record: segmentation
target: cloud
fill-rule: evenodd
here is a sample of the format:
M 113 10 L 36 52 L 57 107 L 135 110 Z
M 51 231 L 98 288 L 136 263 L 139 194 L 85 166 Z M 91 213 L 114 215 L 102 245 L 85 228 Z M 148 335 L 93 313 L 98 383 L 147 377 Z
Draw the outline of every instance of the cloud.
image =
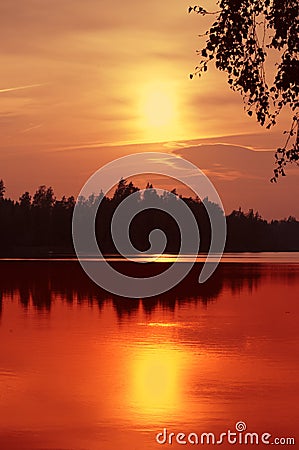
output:
M 191 21 L 183 5 L 178 8 L 169 7 L 172 3 L 155 0 L 148 2 L 139 2 L 135 0 L 128 0 L 124 2 L 120 0 L 116 0 L 112 3 L 108 3 L 101 0 L 55 0 L 27 0 L 23 2 L 16 0 L 2 0 L 0 6 L 1 28 L 0 34 L 6 37 L 6 44 L 4 51 L 9 52 L 13 50 L 18 52 L 42 49 L 46 41 L 75 33 L 79 35 L 86 32 L 101 35 L 110 31 L 118 35 L 129 32 L 132 36 L 139 30 L 157 32 L 161 30 L 188 29 Z M 120 51 L 124 50 L 121 39 L 118 46 Z M 159 16 L 159 21 L 153 18 Z M 14 33 L 17 28 L 19 33 Z M 39 39 L 34 41 L 34 37 Z
M 173 153 L 180 156 L 185 157 L 193 162 L 203 170 L 208 170 L 222 177 L 226 173 L 229 171 L 238 173 L 240 177 L 247 177 L 251 174 L 255 179 L 257 175 L 263 177 L 265 173 L 265 169 L 269 168 L 273 155 L 268 152 L 255 152 L 247 147 L 229 144 L 201 144 L 199 145 L 175 149 Z
M 240 206 L 246 210 L 252 208 L 259 211 L 265 218 L 279 218 L 293 215 L 299 218 L 299 205 L 293 200 L 299 196 L 298 175 L 299 168 L 289 167 L 287 171 L 288 176 L 281 180 L 275 185 L 269 182 L 273 175 L 274 161 L 273 152 L 265 151 L 255 151 L 247 147 L 235 145 L 216 143 L 218 144 L 204 144 L 173 149 L 173 153 L 190 161 L 202 170 L 208 176 L 215 186 L 222 200 L 227 213 Z M 250 138 L 243 136 L 244 141 Z M 241 139 L 238 135 L 235 139 Z
M 195 50 L 204 42 L 196 37 L 203 32 L 211 19 L 187 14 L 188 1 L 175 3 L 171 0 L 143 2 L 136 0 L 105 2 L 101 0 L 1 0 L 0 5 L 0 38 L 3 43 L 0 56 L 1 72 L 0 109 L 1 144 L 0 160 L 1 174 L 15 194 L 44 183 L 53 184 L 59 192 L 73 194 L 95 169 L 117 157 L 140 151 L 174 151 L 190 160 L 207 172 L 224 195 L 228 210 L 239 205 L 277 210 L 280 215 L 289 209 L 294 214 L 297 207 L 288 202 L 295 194 L 283 201 L 282 196 L 275 206 L 272 200 L 273 186 L 267 184 L 272 173 L 273 153 L 257 155 L 250 150 L 272 150 L 281 145 L 283 139 L 279 132 L 266 132 L 244 114 L 241 96 L 229 90 L 225 75 L 211 68 L 201 79 L 189 80 L 188 74 L 198 62 Z M 163 83 L 171 88 L 179 114 L 178 127 L 173 126 L 167 143 L 145 145 L 144 141 L 155 140 L 154 131 L 142 123 L 139 102 L 146 84 L 154 81 Z M 297 193 L 291 169 L 290 176 L 276 187 L 276 192 L 284 191 L 282 186 L 289 186 L 289 192 Z
M 21 90 L 30 89 L 37 87 L 45 86 L 47 84 L 34 84 L 30 85 L 20 86 L 12 87 L 8 88 L 0 89 L 0 94 L 13 92 Z

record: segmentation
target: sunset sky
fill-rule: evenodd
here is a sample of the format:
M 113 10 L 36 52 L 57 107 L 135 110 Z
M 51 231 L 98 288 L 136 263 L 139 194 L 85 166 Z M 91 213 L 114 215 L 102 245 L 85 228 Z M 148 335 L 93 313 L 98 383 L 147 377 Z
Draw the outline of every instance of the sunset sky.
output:
M 0 130 L 1 134 L 0 175 L 7 187 L 7 195 L 17 199 L 26 189 L 33 193 L 40 184 L 52 185 L 57 196 L 77 194 L 88 177 L 101 166 L 114 158 L 141 151 L 173 152 L 193 162 L 211 178 L 218 190 L 227 212 L 240 206 L 257 210 L 267 218 L 279 218 L 291 215 L 299 217 L 298 194 L 299 169 L 293 167 L 288 170 L 288 175 L 275 186 L 269 183 L 273 167 L 273 150 L 284 142 L 281 132 L 289 126 L 288 115 L 284 114 L 274 131 L 265 131 L 244 113 L 242 100 L 238 94 L 230 91 L 226 83 L 226 77 L 211 68 L 203 78 L 190 81 L 189 74 L 197 64 L 196 51 L 203 41 L 197 35 L 203 33 L 210 19 L 186 13 L 190 2 L 169 0 L 144 2 L 135 0 L 104 2 L 100 0 L 2 0 L 0 6 L 1 69 L 0 84 Z

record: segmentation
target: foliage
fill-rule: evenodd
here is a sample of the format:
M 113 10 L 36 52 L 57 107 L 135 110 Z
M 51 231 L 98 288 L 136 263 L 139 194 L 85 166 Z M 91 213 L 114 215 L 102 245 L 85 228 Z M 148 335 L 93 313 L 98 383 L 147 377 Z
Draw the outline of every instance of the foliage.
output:
M 202 35 L 207 37 L 205 45 L 198 53 L 201 58 L 199 63 L 191 77 L 195 75 L 199 76 L 208 69 L 208 63 L 213 60 L 217 69 L 228 73 L 228 83 L 232 90 L 241 92 L 248 115 L 252 116 L 254 111 L 259 123 L 269 128 L 276 124 L 277 117 L 283 108 L 287 107 L 291 110 L 292 118 L 292 123 L 285 146 L 276 150 L 276 167 L 271 181 L 276 181 L 279 175 L 285 175 L 284 168 L 288 162 L 299 162 L 299 116 L 298 112 L 299 102 L 299 63 L 298 59 L 299 39 L 299 0 L 219 0 L 216 6 L 220 9 L 212 13 L 200 6 L 189 7 L 189 11 L 204 16 L 209 13 L 215 15 L 215 20 L 211 27 Z M 269 80 L 273 71 L 273 79 Z M 275 64 L 277 57 L 279 62 Z
M 54 195 L 53 190 L 50 186 L 48 189 L 45 185 L 41 185 L 37 190 L 33 197 L 33 206 L 36 207 L 43 208 L 47 208 L 51 207 L 55 203 L 55 199 Z
M 5 192 L 6 188 L 5 190 L 5 187 L 4 183 L 2 179 L 0 179 L 0 200 L 3 200 Z
M 29 209 L 31 205 L 31 196 L 27 190 L 26 192 L 19 197 L 20 206 L 23 208 L 25 208 Z
M 36 192 L 32 201 L 30 193 L 26 192 L 16 201 L 3 197 L 0 202 L 0 257 L 44 257 L 54 254 L 74 254 L 72 239 L 72 214 L 76 202 L 73 196 L 67 198 L 63 196 L 60 200 L 56 199 L 52 189 L 42 185 Z M 246 214 L 241 209 L 232 213 L 226 217 L 228 233 L 227 238 L 226 251 L 230 252 L 249 251 L 299 251 L 299 221 L 292 217 L 283 220 L 268 222 L 251 210 Z M 180 248 L 180 230 L 174 219 L 167 212 L 169 203 L 178 200 L 166 192 L 157 191 L 152 185 L 148 184 L 143 194 L 135 196 L 135 201 L 140 204 L 143 210 L 134 217 L 130 224 L 130 238 L 133 245 L 142 252 L 149 249 L 149 235 L 153 230 L 158 228 L 164 232 L 167 237 L 166 253 L 177 253 Z M 132 193 L 140 191 L 132 182 L 121 179 L 112 197 L 105 196 L 102 192 L 78 199 L 78 204 L 85 215 L 98 206 L 100 200 L 95 227 L 98 244 L 103 254 L 118 253 L 111 235 L 111 221 L 114 213 L 122 200 Z M 209 218 L 206 211 L 205 205 L 208 199 L 201 200 L 197 198 L 179 196 L 191 210 L 199 227 L 201 240 L 200 251 L 207 252 L 210 246 L 211 230 Z M 210 207 L 214 207 L 219 213 L 218 206 L 210 203 Z M 157 208 L 151 206 L 153 197 Z M 172 193 L 177 196 L 175 188 Z M 194 250 L 190 246 L 190 254 Z
M 135 187 L 132 182 L 128 183 L 126 179 L 121 178 L 116 189 L 114 193 L 113 199 L 117 202 L 120 202 L 125 198 L 134 193 L 139 191 L 139 188 Z

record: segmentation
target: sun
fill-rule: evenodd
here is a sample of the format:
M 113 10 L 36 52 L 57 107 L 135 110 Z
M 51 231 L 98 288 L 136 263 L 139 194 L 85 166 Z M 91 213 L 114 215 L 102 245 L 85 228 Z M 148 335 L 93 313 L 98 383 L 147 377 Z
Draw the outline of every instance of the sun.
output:
M 169 138 L 177 132 L 178 112 L 176 97 L 174 90 L 166 83 L 150 83 L 142 88 L 140 95 L 139 109 L 140 123 L 145 135 L 149 135 L 153 138 Z
M 150 126 L 156 127 L 160 127 L 167 126 L 173 121 L 175 114 L 175 109 L 174 102 L 170 94 L 166 90 L 156 88 L 148 92 L 144 104 L 144 114 L 145 118 Z

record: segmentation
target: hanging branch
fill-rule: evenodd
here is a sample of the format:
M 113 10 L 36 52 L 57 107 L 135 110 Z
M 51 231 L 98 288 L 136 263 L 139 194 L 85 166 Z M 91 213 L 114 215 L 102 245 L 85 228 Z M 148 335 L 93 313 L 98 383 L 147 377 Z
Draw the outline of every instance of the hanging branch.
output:
M 190 7 L 188 11 L 204 16 L 209 14 L 216 16 L 213 25 L 200 37 L 206 36 L 207 40 L 202 49 L 197 52 L 200 58 L 199 63 L 189 77 L 200 76 L 207 71 L 210 62 L 214 61 L 216 68 L 227 73 L 229 86 L 233 90 L 241 93 L 246 111 L 249 116 L 255 114 L 257 122 L 269 129 L 276 124 L 277 118 L 282 110 L 287 107 L 291 110 L 292 116 L 289 138 L 283 148 L 277 148 L 275 155 L 277 166 L 274 170 L 274 176 L 271 181 L 285 175 L 284 169 L 287 164 L 299 161 L 298 140 L 299 79 L 299 63 L 298 59 L 299 43 L 299 0 L 282 1 L 278 0 L 218 0 L 219 11 L 211 12 L 200 6 Z M 275 73 L 272 83 L 269 82 L 270 75 L 266 73 L 266 62 L 270 63 L 267 52 L 271 49 L 277 51 L 281 61 L 274 68 Z M 295 134 L 297 138 L 292 140 Z

